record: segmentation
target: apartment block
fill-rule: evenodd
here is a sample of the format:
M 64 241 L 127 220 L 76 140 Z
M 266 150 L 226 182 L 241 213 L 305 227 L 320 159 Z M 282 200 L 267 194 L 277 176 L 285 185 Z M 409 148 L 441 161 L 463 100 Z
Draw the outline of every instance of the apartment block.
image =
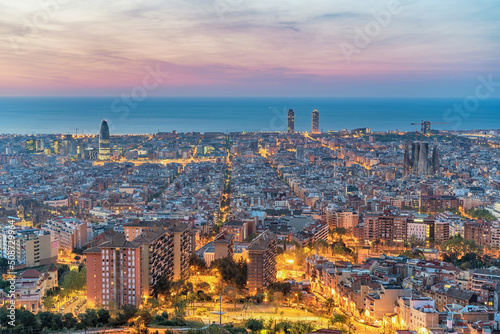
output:
M 248 267 L 247 287 L 252 294 L 276 281 L 276 276 L 277 272 L 276 267 L 277 245 L 276 240 L 276 236 L 267 230 L 251 242 L 247 249 L 248 253 Z
M 226 257 L 232 257 L 234 250 L 234 235 L 227 232 L 222 232 L 216 236 L 213 242 L 214 246 L 214 259 L 220 259 Z
M 228 222 L 221 226 L 221 231 L 227 232 L 230 233 L 234 235 L 234 241 L 241 242 L 247 238 L 248 236 L 248 223 L 245 221 L 240 221 L 232 220 Z
M 0 249 L 1 257 L 5 258 L 9 258 L 8 252 L 13 249 L 17 268 L 23 268 L 49 264 L 57 262 L 57 244 L 52 243 L 51 237 L 50 233 L 33 228 L 21 227 L 16 227 L 11 235 L 12 230 L 5 228 L 0 231 Z M 9 245 L 9 236 L 14 236 L 14 240 L 11 240 L 10 248 Z
M 71 251 L 76 248 L 82 248 L 87 242 L 87 221 L 80 221 L 74 218 L 68 217 L 58 217 L 48 221 L 42 225 L 41 229 L 50 233 L 53 241 L 56 241 L 59 249 Z
M 472 240 L 476 242 L 479 246 L 487 247 L 491 245 L 492 239 L 492 223 L 485 221 L 479 220 L 477 221 L 469 221 L 464 224 L 464 238 L 468 240 Z
M 87 258 L 87 297 L 90 302 L 108 308 L 121 307 L 127 304 L 132 304 L 138 306 L 143 302 L 142 298 L 150 295 L 155 286 L 162 277 L 174 280 L 184 278 L 189 267 L 189 258 L 191 254 L 191 235 L 187 224 L 168 222 L 146 222 L 134 222 L 124 228 L 128 234 L 117 233 L 101 239 L 101 243 L 85 251 Z M 140 235 L 131 240 L 131 231 L 135 231 L 138 226 L 141 231 Z

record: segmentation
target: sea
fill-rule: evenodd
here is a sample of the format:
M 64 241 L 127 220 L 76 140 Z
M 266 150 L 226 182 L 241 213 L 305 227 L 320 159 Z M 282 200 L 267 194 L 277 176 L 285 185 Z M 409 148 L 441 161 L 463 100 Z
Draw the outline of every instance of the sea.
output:
M 445 130 L 500 129 L 500 99 L 479 100 L 474 98 L 322 98 L 278 97 L 274 98 L 226 97 L 150 97 L 140 100 L 124 100 L 113 97 L 1 97 L 0 102 L 0 134 L 97 134 L 102 120 L 106 119 L 109 125 L 111 134 L 135 134 L 177 131 L 181 132 L 286 131 L 288 109 L 294 109 L 295 131 L 311 131 L 311 110 L 318 109 L 320 116 L 320 130 L 324 132 L 367 127 L 374 131 L 417 130 L 411 123 L 419 123 L 423 120 L 433 122 L 432 129 Z

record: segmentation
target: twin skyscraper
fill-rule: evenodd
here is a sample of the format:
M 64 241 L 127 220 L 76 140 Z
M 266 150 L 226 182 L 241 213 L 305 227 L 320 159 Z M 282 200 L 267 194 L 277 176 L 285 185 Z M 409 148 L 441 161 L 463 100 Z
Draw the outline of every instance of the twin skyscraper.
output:
M 315 134 L 319 133 L 319 111 L 315 108 L 312 112 L 312 122 L 311 131 L 314 135 Z M 293 133 L 294 131 L 294 110 L 289 108 L 288 113 L 288 133 Z

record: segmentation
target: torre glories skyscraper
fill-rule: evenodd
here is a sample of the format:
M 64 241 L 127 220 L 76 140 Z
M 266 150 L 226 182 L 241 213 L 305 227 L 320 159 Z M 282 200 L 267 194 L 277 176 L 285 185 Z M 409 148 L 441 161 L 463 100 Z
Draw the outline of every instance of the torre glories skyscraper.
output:
M 109 160 L 111 155 L 110 148 L 110 137 L 108 124 L 106 120 L 103 120 L 101 124 L 99 135 L 99 154 L 98 156 L 99 160 Z

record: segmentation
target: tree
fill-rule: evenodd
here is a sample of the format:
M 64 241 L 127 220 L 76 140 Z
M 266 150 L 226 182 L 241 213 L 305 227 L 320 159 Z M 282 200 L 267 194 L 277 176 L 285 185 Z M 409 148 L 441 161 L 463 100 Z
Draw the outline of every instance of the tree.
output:
M 206 282 L 202 282 L 197 284 L 196 283 L 196 288 L 205 292 L 209 291 L 211 286 L 210 285 L 210 284 Z
M 341 329 L 346 324 L 347 324 L 349 319 L 348 316 L 341 314 L 337 314 L 332 318 L 330 319 L 329 324 L 331 324 L 333 326 L 339 325 L 338 328 Z
M 18 324 L 24 327 L 25 328 L 31 328 L 35 330 L 39 328 L 38 320 L 37 319 L 35 315 L 29 311 L 28 311 L 23 308 L 19 309 L 21 310 L 16 310 L 16 324 Z
M 98 322 L 104 325 L 105 325 L 109 322 L 110 316 L 110 312 L 107 310 L 103 308 L 102 308 L 97 311 Z
M 333 315 L 333 311 L 335 307 L 335 303 L 336 304 L 333 298 L 329 298 L 324 302 L 324 306 L 327 311 L 327 312 L 329 315 Z
M 230 302 L 231 300 L 234 304 L 235 309 L 236 308 L 236 304 L 239 296 L 237 288 L 234 287 L 229 285 L 224 287 L 223 295 L 227 296 Z
M 134 329 L 139 333 L 148 333 L 148 331 L 147 326 L 153 321 L 153 317 L 149 311 L 144 309 L 137 312 L 138 317 L 134 324 Z
M 9 267 L 8 261 L 9 262 L 7 258 L 0 258 L 0 273 L 6 273 Z
M 280 292 L 285 296 L 289 295 L 292 289 L 292 287 L 291 283 L 287 282 L 275 282 L 268 285 L 267 289 L 271 292 Z
M 52 329 L 57 330 L 62 330 L 64 327 L 63 319 L 63 315 L 59 313 L 55 313 L 53 316 L 52 323 Z
M 346 235 L 348 231 L 346 228 L 340 227 L 336 227 L 335 229 L 335 233 L 337 233 L 339 235 Z
M 459 254 L 463 254 L 478 251 L 481 249 L 473 240 L 467 240 L 460 236 L 455 236 L 444 242 L 441 247 L 442 251 L 451 252 Z
M 128 304 L 123 306 L 121 310 L 117 315 L 115 320 L 115 324 L 119 326 L 124 324 L 128 322 L 129 320 L 135 316 L 138 311 L 138 309 L 134 306 L 136 305 Z
M 43 298 L 43 305 L 46 310 L 49 310 L 55 307 L 55 303 L 56 303 L 55 299 L 53 295 L 48 295 Z
M 43 311 L 37 313 L 37 316 L 40 322 L 42 330 L 44 328 L 54 329 L 53 328 L 53 315 L 55 315 L 51 312 Z
M 411 235 L 409 239 L 408 238 L 408 242 L 411 248 L 412 247 L 422 246 L 426 243 L 425 242 L 419 239 L 414 235 Z
M 412 252 L 414 256 L 414 258 L 418 258 L 425 259 L 425 258 L 424 254 L 422 250 L 418 248 L 415 248 Z
M 78 319 L 72 314 L 74 313 L 66 313 L 63 318 L 64 326 L 65 328 L 70 329 L 76 328 L 78 324 Z
M 496 218 L 489 210 L 485 209 L 470 209 L 466 211 L 467 214 L 475 218 L 484 219 L 490 221 L 494 221 L 497 219 Z
M 85 313 L 82 313 L 77 316 L 80 320 L 79 326 L 77 326 L 81 329 L 84 329 L 94 327 L 96 327 L 99 321 L 96 310 L 94 309 L 87 309 Z
M 86 269 L 85 267 L 80 271 L 72 270 L 68 272 L 64 275 L 64 279 L 62 283 L 62 287 L 67 291 L 77 291 L 85 289 L 86 285 Z
M 246 285 L 247 275 L 247 265 L 245 261 L 241 259 L 237 262 L 231 257 L 228 256 L 221 259 L 217 259 L 212 262 L 212 268 L 216 268 L 220 274 L 224 282 L 227 284 L 233 285 L 240 289 L 244 289 Z
M 410 259 L 425 259 L 425 257 L 421 249 L 414 249 L 413 251 L 407 250 L 399 254 L 399 256 L 403 256 L 406 257 Z
M 193 267 L 195 271 L 202 271 L 206 270 L 206 264 L 204 260 L 200 258 L 197 254 L 192 254 L 189 261 L 190 266 L 192 266 Z
M 255 319 L 251 318 L 246 321 L 245 326 L 248 329 L 252 331 L 252 333 L 255 333 L 263 329 L 264 329 L 264 324 L 262 319 Z
M 180 300 L 180 301 L 174 304 L 174 318 L 177 319 L 184 319 L 186 311 L 186 301 L 184 300 Z
M 276 331 L 279 333 L 290 333 L 290 331 L 292 327 L 292 323 L 288 321 L 282 321 L 278 323 L 277 323 L 275 327 L 275 331 Z
M 0 278 L 0 290 L 1 288 L 4 292 L 5 293 L 7 294 L 11 291 L 10 290 L 11 285 L 9 281 L 5 281 Z
M 156 298 L 160 295 L 166 296 L 170 295 L 170 294 L 172 287 L 172 283 L 168 277 L 167 275 L 162 275 L 158 280 L 153 286 L 152 296 Z
M 326 249 L 327 251 L 329 246 L 328 244 L 325 240 L 321 239 L 320 239 L 316 241 L 315 241 L 312 246 L 317 250 L 320 251 L 320 250 L 322 251 Z
M 64 264 L 59 267 L 57 273 L 58 271 L 58 281 L 61 282 L 63 281 L 63 277 L 65 274 L 66 273 L 70 271 L 70 267 L 66 264 Z
M 311 332 L 314 330 L 314 326 L 310 323 L 299 321 L 300 322 L 296 322 L 292 323 L 292 325 L 290 329 L 290 334 L 302 334 Z

